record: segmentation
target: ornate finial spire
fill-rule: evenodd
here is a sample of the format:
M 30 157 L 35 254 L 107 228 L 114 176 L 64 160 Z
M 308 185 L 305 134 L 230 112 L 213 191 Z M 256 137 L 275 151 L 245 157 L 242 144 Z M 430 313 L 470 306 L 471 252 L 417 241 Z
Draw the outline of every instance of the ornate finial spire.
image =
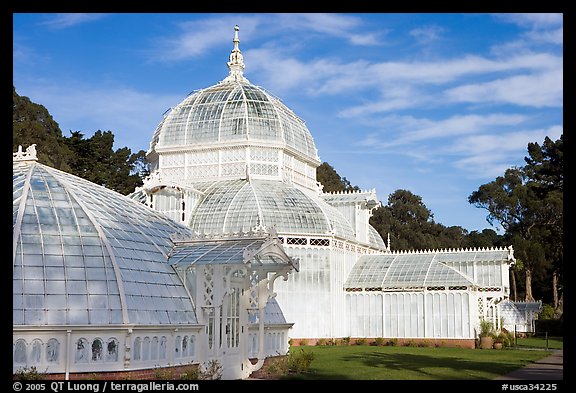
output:
M 233 41 L 234 45 L 233 49 L 230 54 L 229 61 L 227 64 L 230 71 L 229 76 L 223 81 L 238 81 L 249 82 L 243 75 L 243 71 L 245 67 L 243 60 L 243 56 L 239 48 L 239 43 L 240 41 L 238 35 L 239 28 L 237 24 L 234 28 L 235 32 Z

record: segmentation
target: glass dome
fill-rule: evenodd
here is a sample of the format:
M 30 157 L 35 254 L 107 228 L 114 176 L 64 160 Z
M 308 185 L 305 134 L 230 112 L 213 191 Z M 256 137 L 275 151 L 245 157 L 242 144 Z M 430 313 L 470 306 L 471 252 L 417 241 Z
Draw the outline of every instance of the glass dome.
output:
M 151 145 L 151 150 L 160 151 L 164 149 L 190 147 L 208 148 L 234 142 L 241 142 L 289 149 L 296 156 L 313 161 L 319 161 L 317 151 L 311 135 L 304 122 L 281 102 L 263 89 L 243 81 L 225 81 L 214 86 L 193 93 L 171 110 L 156 129 Z
M 154 132 L 147 155 L 152 172 L 159 170 L 161 177 L 192 181 L 221 178 L 239 178 L 245 174 L 287 181 L 311 189 L 316 188 L 315 170 L 321 164 L 314 141 L 304 121 L 278 99 L 261 87 L 254 85 L 243 76 L 244 62 L 238 44 L 238 29 L 236 29 L 233 48 L 228 64 L 230 74 L 225 79 L 213 86 L 193 92 L 167 113 Z
M 117 193 L 85 180 L 32 161 L 14 161 L 13 169 L 13 325 L 32 325 L 183 324 L 193 324 L 197 322 L 192 302 L 175 271 L 168 263 L 168 254 L 173 245 L 170 239 L 171 234 L 192 235 L 190 231 L 151 209 Z
M 314 195 L 281 182 L 265 180 L 233 180 L 198 184 L 194 187 L 205 195 L 193 212 L 189 225 L 194 232 L 203 233 L 222 233 L 245 232 L 256 226 L 274 227 L 279 234 L 300 234 L 335 235 L 348 240 L 355 240 L 355 234 L 350 224 L 339 211 Z

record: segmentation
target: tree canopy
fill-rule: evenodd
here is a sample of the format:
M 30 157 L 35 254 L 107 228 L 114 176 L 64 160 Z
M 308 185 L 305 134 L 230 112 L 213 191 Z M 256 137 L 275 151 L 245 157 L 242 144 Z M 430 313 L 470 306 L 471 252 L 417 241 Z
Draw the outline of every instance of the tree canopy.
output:
M 506 237 L 514 246 L 516 258 L 521 261 L 521 270 L 525 278 L 525 300 L 534 300 L 532 280 L 541 280 L 546 277 L 554 282 L 539 287 L 538 297 L 545 296 L 551 291 L 556 308 L 560 302 L 557 291 L 561 288 L 560 279 L 562 273 L 563 247 L 563 135 L 556 142 L 546 137 L 543 144 L 529 143 L 527 149 L 529 154 L 525 158 L 526 166 L 507 169 L 503 175 L 488 183 L 481 186 L 469 196 L 469 202 L 477 207 L 488 210 L 487 220 L 492 223 L 496 221 L 506 230 Z
M 345 178 L 347 177 L 341 177 L 331 165 L 324 161 L 316 170 L 317 181 L 321 183 L 323 187 L 323 192 L 359 191 L 359 187 L 351 185 L 350 181 Z

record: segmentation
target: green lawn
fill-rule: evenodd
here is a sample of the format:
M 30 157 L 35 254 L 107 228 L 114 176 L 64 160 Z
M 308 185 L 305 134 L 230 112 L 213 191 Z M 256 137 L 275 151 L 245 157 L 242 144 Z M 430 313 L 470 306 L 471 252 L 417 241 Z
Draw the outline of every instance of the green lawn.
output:
M 547 341 L 545 337 L 527 337 L 525 338 L 517 338 L 517 347 L 522 348 L 536 348 L 545 349 L 546 347 L 549 349 L 563 349 L 563 337 L 548 337 Z
M 403 347 L 383 346 L 315 346 L 293 347 L 290 351 L 310 351 L 315 355 L 308 372 L 290 377 L 288 379 L 322 380 L 480 380 L 488 380 L 515 370 L 550 354 L 550 351 L 517 349 L 488 350 L 453 348 Z

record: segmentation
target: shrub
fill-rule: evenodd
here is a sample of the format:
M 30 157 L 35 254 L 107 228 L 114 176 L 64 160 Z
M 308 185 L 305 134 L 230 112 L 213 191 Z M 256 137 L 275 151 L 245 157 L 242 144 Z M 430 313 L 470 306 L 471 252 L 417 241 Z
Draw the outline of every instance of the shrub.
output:
M 503 344 L 504 347 L 508 347 L 513 345 L 514 341 L 514 335 L 511 333 L 501 330 L 494 338 L 495 342 L 499 342 Z
M 300 341 L 299 339 L 299 344 L 300 346 L 304 346 L 308 345 L 308 340 L 306 339 L 301 339 Z
M 316 345 L 316 346 L 320 346 L 327 345 L 327 340 L 325 338 L 321 338 L 317 340 Z
M 358 345 L 365 345 L 366 341 L 364 338 L 358 338 L 355 340 L 355 344 Z
M 480 329 L 479 336 L 482 337 L 486 337 L 493 336 L 494 332 L 494 330 L 492 322 L 488 320 L 484 319 L 483 318 L 480 322 Z
M 395 338 L 393 338 L 391 339 L 386 342 L 387 347 L 388 346 L 397 346 L 398 342 L 399 341 Z
M 403 346 L 408 347 L 416 347 L 417 345 L 417 344 L 414 340 L 410 339 L 410 340 L 404 342 Z
M 430 341 L 425 339 L 420 341 L 419 341 L 417 345 L 419 347 L 430 347 L 432 345 Z
M 195 366 L 191 365 L 185 369 L 183 373 L 180 374 L 179 379 L 182 380 L 196 380 L 200 379 L 200 372 L 197 366 Z
M 383 346 L 385 341 L 384 342 L 384 338 L 380 337 L 376 337 L 374 341 L 374 345 L 379 346 Z
M 553 306 L 549 304 L 543 304 L 540 312 L 538 316 L 539 321 L 540 320 L 549 320 L 554 318 L 554 313 L 555 311 Z
M 349 336 L 347 337 L 342 338 L 342 341 L 343 345 L 350 345 L 351 338 Z
M 44 374 L 39 372 L 35 366 L 33 366 L 29 368 L 25 367 L 18 370 L 13 376 L 13 380 L 40 380 L 44 379 Z
M 284 356 L 279 358 L 271 360 L 266 367 L 266 371 L 271 377 L 276 378 L 288 374 L 289 371 L 288 366 L 288 356 Z
M 154 371 L 154 375 L 155 379 L 160 380 L 169 380 L 174 379 L 173 372 L 172 370 L 163 368 L 159 368 L 161 369 L 157 369 Z
M 299 351 L 289 352 L 287 359 L 288 363 L 287 364 L 289 373 L 302 373 L 308 371 L 312 362 L 314 358 L 314 354 L 312 352 L 301 349 Z
M 199 373 L 200 379 L 205 380 L 220 380 L 222 376 L 222 367 L 218 361 L 213 359 L 208 362 L 202 369 Z

